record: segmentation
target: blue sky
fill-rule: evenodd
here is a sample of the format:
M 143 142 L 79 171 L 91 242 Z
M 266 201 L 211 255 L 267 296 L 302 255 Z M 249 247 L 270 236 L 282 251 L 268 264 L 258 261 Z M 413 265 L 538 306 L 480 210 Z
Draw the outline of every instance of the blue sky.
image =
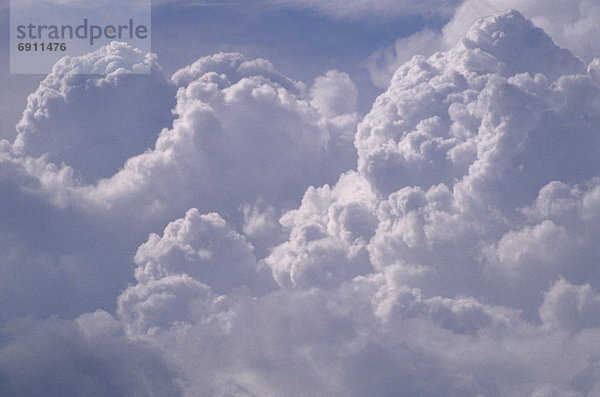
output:
M 359 104 L 362 111 L 366 112 L 381 89 L 373 86 L 367 68 L 367 60 L 373 52 L 393 44 L 396 39 L 408 36 L 425 28 L 440 29 L 447 20 L 441 17 L 412 15 L 408 16 L 394 16 L 378 15 L 365 18 L 339 18 L 308 9 L 300 9 L 262 2 L 212 2 L 208 4 L 166 4 L 153 6 L 153 51 L 158 54 L 161 64 L 167 73 L 171 73 L 201 57 L 223 51 L 241 52 L 250 58 L 261 57 L 271 60 L 279 70 L 292 78 L 308 82 L 329 69 L 337 69 L 349 73 L 355 82 L 361 86 Z M 42 76 L 8 75 L 8 57 L 2 57 L 2 88 L 12 94 L 10 101 L 4 95 L 2 110 L 3 134 L 11 134 L 5 130 L 18 119 L 26 97 L 36 86 Z M 8 51 L 8 9 L 0 10 L 0 16 L 3 20 L 2 51 Z
M 261 57 L 271 60 L 277 68 L 292 78 L 308 82 L 327 70 L 332 69 L 348 72 L 361 87 L 361 108 L 366 111 L 370 105 L 376 92 L 370 81 L 366 63 L 370 55 L 377 50 L 393 44 L 397 38 L 408 36 L 426 27 L 441 29 L 444 23 L 436 19 L 417 16 L 402 16 L 391 18 L 384 16 L 365 18 L 341 19 L 319 13 L 313 10 L 296 9 L 256 2 L 233 2 L 221 5 L 189 7 L 174 5 L 156 7 L 153 16 L 153 49 L 161 58 L 164 53 L 166 71 L 172 71 L 191 62 L 201 56 L 223 51 L 239 51 L 252 58 Z M 173 46 L 175 39 L 179 45 Z

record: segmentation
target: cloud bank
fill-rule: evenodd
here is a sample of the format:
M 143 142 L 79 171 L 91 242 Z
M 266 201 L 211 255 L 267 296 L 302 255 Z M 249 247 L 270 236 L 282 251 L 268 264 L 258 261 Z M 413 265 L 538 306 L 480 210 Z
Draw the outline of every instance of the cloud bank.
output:
M 456 46 L 428 57 L 417 55 L 397 69 L 387 89 L 362 119 L 355 112 L 357 89 L 347 73 L 328 71 L 309 88 L 282 75 L 265 59 L 249 60 L 234 52 L 205 57 L 165 79 L 154 59 L 118 44 L 70 63 L 92 60 L 105 68 L 114 56 L 115 75 L 74 79 L 56 69 L 31 97 L 15 143 L 2 142 L 2 181 L 14 191 L 10 206 L 27 196 L 23 212 L 44 204 L 40 214 L 66 214 L 82 218 L 79 228 L 58 221 L 48 222 L 49 233 L 62 227 L 72 234 L 84 227 L 107 243 L 122 241 L 111 268 L 131 272 L 121 280 L 113 315 L 105 311 L 73 315 L 74 320 L 18 321 L 3 331 L 8 334 L 0 355 L 0 390 L 36 396 L 42 383 L 63 394 L 89 392 L 93 395 L 342 396 L 498 396 L 595 396 L 600 394 L 600 280 L 598 276 L 600 195 L 598 127 L 600 123 L 600 61 L 585 62 L 555 44 L 549 36 L 518 12 L 506 11 L 475 22 Z M 70 104 L 71 95 L 120 95 L 121 85 L 134 84 L 134 95 L 151 89 L 158 104 L 175 92 L 174 118 L 148 121 L 145 108 L 137 109 L 158 135 L 154 144 L 128 156 L 112 175 L 78 177 L 86 167 L 60 150 L 71 141 L 83 153 L 93 135 L 91 129 L 76 143 L 53 124 L 83 120 L 88 108 Z M 81 273 L 72 282 L 92 281 L 92 264 L 77 266 L 84 254 L 61 257 L 59 269 L 78 269 Z M 151 80 L 128 81 L 127 70 L 141 63 L 156 70 Z M 26 243 L 3 267 L 15 273 L 19 259 L 32 259 Z M 13 240 L 27 226 L 6 223 Z M 48 250 L 40 250 L 40 263 L 54 263 Z

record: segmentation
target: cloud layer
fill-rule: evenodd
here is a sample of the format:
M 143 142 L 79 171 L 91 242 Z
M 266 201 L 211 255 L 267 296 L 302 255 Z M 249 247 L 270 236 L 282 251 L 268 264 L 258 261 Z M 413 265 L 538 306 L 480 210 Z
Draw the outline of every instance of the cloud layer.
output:
M 347 74 L 332 70 L 317 78 L 311 88 L 281 75 L 266 59 L 249 60 L 234 52 L 205 57 L 165 79 L 155 59 L 118 44 L 59 65 L 31 97 L 15 142 L 2 142 L 0 158 L 8 205 L 28 211 L 36 207 L 47 228 L 42 235 L 78 236 L 84 229 L 95 243 L 34 249 L 36 239 L 18 239 L 29 227 L 8 216 L 1 242 L 8 253 L 2 270 L 17 276 L 19 260 L 29 264 L 19 286 L 34 289 L 30 277 L 39 268 L 42 282 L 54 274 L 55 285 L 45 286 L 52 295 L 63 282 L 92 287 L 97 271 L 116 276 L 111 292 L 117 308 L 71 316 L 74 320 L 16 320 L 3 330 L 8 340 L 0 350 L 0 391 L 37 397 L 42 383 L 57 393 L 99 395 L 332 396 L 441 396 L 594 396 L 600 394 L 600 281 L 597 270 L 599 253 L 600 175 L 598 128 L 600 121 L 600 62 L 586 63 L 555 44 L 545 32 L 514 10 L 477 21 L 452 49 L 429 56 L 415 56 L 396 70 L 390 84 L 363 119 L 356 112 L 357 89 Z M 150 107 L 135 109 L 146 138 L 159 134 L 147 148 L 129 147 L 101 173 L 64 149 L 70 147 L 82 155 L 91 150 L 95 129 L 86 116 L 101 98 L 121 97 L 126 90 L 134 102 L 151 92 Z M 89 62 L 114 71 L 106 77 L 74 77 L 78 62 Z M 129 79 L 127 71 L 140 65 L 154 69 L 151 79 Z M 134 122 L 125 117 L 106 127 L 109 135 L 125 130 Z M 161 111 L 175 94 L 173 121 Z M 7 317 L 17 317 L 43 298 L 39 297 Z M 82 131 L 82 140 L 72 140 L 71 131 Z M 11 239 L 20 242 L 13 251 L 6 249 Z M 424 32 L 419 41 L 437 40 Z M 107 267 L 98 266 L 105 250 Z

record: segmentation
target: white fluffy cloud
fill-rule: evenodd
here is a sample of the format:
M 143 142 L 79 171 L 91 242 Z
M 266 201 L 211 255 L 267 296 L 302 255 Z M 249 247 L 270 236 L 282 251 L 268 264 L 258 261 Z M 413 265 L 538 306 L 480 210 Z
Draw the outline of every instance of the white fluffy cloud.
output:
M 600 48 L 597 42 L 591 38 L 597 36 L 600 31 L 596 22 L 600 13 L 600 4 L 593 0 L 580 0 L 573 2 L 554 2 L 550 4 L 542 0 L 529 1 L 525 3 L 517 0 L 489 0 L 484 2 L 467 1 L 459 7 L 452 21 L 444 29 L 445 39 L 450 45 L 464 33 L 464 29 L 476 20 L 484 16 L 511 8 L 517 9 L 550 35 L 559 45 L 569 48 L 579 56 L 589 61 L 594 57 L 599 55 Z
M 342 73 L 336 70 L 332 70 L 327 72 L 324 76 L 318 76 L 310 92 L 311 98 L 311 104 L 318 109 L 324 115 L 329 117 L 347 114 L 351 114 L 355 111 L 357 104 L 358 90 L 347 73 Z
M 598 322 L 597 315 L 597 200 L 597 160 L 598 88 L 593 65 L 587 71 L 583 63 L 557 47 L 517 13 L 509 12 L 478 23 L 461 45 L 452 51 L 429 58 L 416 58 L 398 71 L 388 91 L 381 96 L 359 127 L 355 142 L 359 151 L 358 172 L 345 173 L 334 187 L 308 188 L 300 207 L 284 215 L 279 222 L 289 231 L 289 240 L 277 246 L 265 260 L 281 289 L 259 296 L 225 296 L 216 310 L 214 295 L 205 299 L 213 310 L 153 333 L 150 339 L 159 346 L 195 346 L 196 352 L 166 354 L 196 376 L 190 393 L 234 391 L 248 395 L 286 394 L 291 395 L 360 395 L 366 391 L 351 380 L 360 374 L 362 384 L 379 395 L 393 395 L 406 390 L 419 395 L 594 395 L 597 385 Z M 518 51 L 508 53 L 504 46 L 525 36 L 534 36 L 532 53 L 543 47 L 534 58 Z M 195 359 L 209 348 L 206 343 L 193 343 L 200 335 L 211 341 L 220 334 L 218 359 Z M 491 33 L 507 41 L 488 41 Z
M 388 87 L 392 76 L 398 68 L 411 59 L 414 55 L 418 54 L 429 55 L 444 49 L 440 39 L 439 34 L 431 30 L 423 30 L 408 37 L 399 39 L 391 46 L 375 51 L 369 58 L 367 64 L 372 81 L 376 86 L 384 89 Z
M 306 192 L 301 206 L 296 210 L 288 212 L 280 221 L 289 231 L 290 237 L 288 241 L 274 248 L 270 256 L 265 259 L 265 263 L 271 268 L 275 279 L 281 286 L 295 286 L 300 287 L 336 285 L 343 281 L 358 275 L 369 273 L 371 269 L 368 263 L 366 245 L 374 233 L 377 222 L 374 212 L 374 196 L 369 185 L 356 173 L 352 172 L 341 176 L 340 180 L 334 188 L 327 185 L 317 189 L 312 187 Z
M 114 390 L 135 394 L 145 386 L 164 394 L 204 395 L 227 396 L 362 396 L 366 395 L 471 396 L 594 396 L 600 391 L 599 372 L 600 336 L 598 263 L 600 198 L 599 173 L 600 82 L 598 60 L 588 65 L 553 44 L 552 40 L 517 12 L 511 11 L 477 22 L 454 49 L 428 57 L 417 56 L 398 69 L 390 85 L 359 124 L 354 139 L 358 162 L 349 143 L 358 116 L 354 112 L 356 89 L 347 75 L 332 70 L 308 88 L 281 75 L 265 60 L 248 61 L 239 54 L 220 54 L 202 59 L 174 74 L 170 84 L 178 88 L 173 127 L 163 129 L 153 148 L 126 161 L 123 170 L 93 185 L 74 181 L 71 169 L 41 157 L 16 157 L 3 142 L 0 159 L 13 189 L 21 175 L 40 201 L 50 198 L 55 210 L 85 215 L 91 224 L 101 218 L 113 226 L 114 240 L 158 230 L 156 224 L 172 218 L 161 234 L 151 233 L 135 253 L 135 280 L 119 294 L 115 316 L 99 312 L 78 317 L 74 322 L 46 322 L 41 331 L 16 333 L 3 349 L 20 360 L 0 361 L 0 385 L 27 389 L 45 375 L 61 381 L 64 372 L 41 365 L 36 372 L 18 371 L 22 362 L 71 353 L 67 363 L 83 357 L 93 364 L 73 385 L 56 384 L 59 392 L 70 393 L 95 384 L 97 368 L 115 368 Z M 123 384 L 122 377 L 140 360 L 145 364 Z M 73 349 L 56 342 L 67 334 Z
M 175 104 L 174 98 L 175 89 L 165 78 L 154 56 L 133 49 L 122 43 L 115 43 L 82 57 L 64 58 L 55 65 L 52 72 L 40 84 L 36 92 L 29 96 L 27 107 L 17 127 L 18 134 L 13 146 L 15 153 L 20 156 L 38 157 L 45 154 L 48 161 L 59 165 L 63 163 L 75 169 L 75 177 L 83 179 L 87 183 L 92 183 L 101 178 L 110 176 L 117 172 L 128 158 L 143 152 L 153 144 L 161 129 L 171 124 L 172 116 L 170 110 Z M 91 76 L 78 74 L 80 70 L 92 71 L 107 76 Z M 131 74 L 142 71 L 153 71 L 150 77 Z
M 191 207 L 234 213 L 240 204 L 263 200 L 267 203 L 295 202 L 308 185 L 334 181 L 339 173 L 351 168 L 356 158 L 351 137 L 358 119 L 351 100 L 339 106 L 340 98 L 357 90 L 347 76 L 335 71 L 317 81 L 313 92 L 319 107 L 313 106 L 303 84 L 291 81 L 277 72 L 269 62 L 260 59 L 248 61 L 242 55 L 232 53 L 206 57 L 174 74 L 171 82 L 178 88 L 173 127 L 162 130 L 153 146 L 137 156 L 129 157 L 117 173 L 93 184 L 77 181 L 78 166 L 64 167 L 47 157 L 32 157 L 22 160 L 28 173 L 40 180 L 43 189 L 57 204 L 99 208 L 102 212 L 107 208 L 124 216 L 133 216 L 130 212 L 134 207 L 136 215 L 151 219 L 170 219 Z M 329 98 L 327 106 L 320 102 L 318 91 L 328 86 L 339 93 Z M 26 133 L 35 127 L 35 119 L 27 118 L 19 126 Z M 59 139 L 79 147 L 66 136 Z M 83 85 L 96 84 L 83 77 Z M 115 131 L 126 128 L 118 121 Z M 114 54 L 113 48 L 105 48 L 101 50 Z M 331 115 L 331 106 L 338 106 Z M 161 123 L 152 122 L 156 128 Z
M 489 173 L 484 167 L 491 167 L 515 174 L 510 182 L 517 183 L 519 166 L 530 167 L 521 178 L 544 178 L 542 185 L 532 180 L 521 184 L 523 188 L 539 189 L 557 175 L 539 175 L 545 173 L 571 173 L 570 177 L 585 177 L 576 162 L 570 161 L 566 170 L 535 170 L 539 163 L 526 164 L 533 160 L 532 151 L 552 151 L 557 138 L 567 132 L 560 122 L 577 122 L 568 113 L 579 99 L 577 84 L 589 86 L 590 78 L 582 76 L 566 78 L 553 85 L 558 76 L 585 73 L 585 65 L 566 51 L 555 46 L 547 36 L 516 12 L 510 12 L 477 22 L 454 50 L 427 58 L 417 56 L 397 70 L 389 89 L 377 99 L 373 109 L 359 127 L 356 142 L 359 154 L 359 170 L 383 193 L 389 194 L 402 186 L 417 185 L 426 188 L 438 183 L 450 184 L 470 172 L 474 178 L 477 171 Z M 578 131 L 581 147 L 562 155 L 577 158 L 591 145 L 595 145 L 593 125 L 582 119 Z M 596 95 L 596 89 L 591 86 L 589 95 Z M 528 44 L 515 47 L 514 42 Z M 547 145 L 539 142 L 548 139 Z M 592 170 L 586 176 L 594 175 Z M 583 106 L 596 106 L 590 103 Z
M 103 309 L 109 309 L 115 296 L 131 279 L 130 257 L 151 231 L 160 231 L 167 222 L 180 216 L 193 206 L 209 212 L 217 210 L 240 227 L 243 222 L 239 206 L 273 208 L 270 231 L 255 224 L 249 240 L 265 253 L 276 241 L 270 241 L 278 226 L 272 224 L 282 210 L 297 205 L 307 185 L 332 182 L 356 161 L 351 137 L 359 116 L 347 106 L 341 110 L 350 112 L 329 117 L 312 105 L 305 86 L 281 75 L 265 60 L 247 60 L 239 54 L 220 54 L 202 59 L 176 73 L 171 81 L 164 78 L 154 56 L 146 55 L 123 44 L 114 43 L 91 54 L 62 60 L 29 99 L 14 143 L 1 142 L 2 179 L 5 205 L 13 209 L 4 215 L 2 242 L 4 285 L 0 290 L 6 304 L 1 317 L 21 312 L 55 313 L 68 316 L 99 304 Z M 330 72 L 334 76 L 342 76 L 342 82 L 321 81 L 321 90 L 329 84 L 341 88 L 341 96 L 354 89 L 352 83 L 340 72 Z M 80 64 L 93 65 L 107 76 L 77 75 Z M 153 69 L 152 75 L 131 75 L 131 71 L 140 67 Z
M 143 284 L 174 274 L 187 274 L 210 285 L 218 293 L 227 293 L 236 288 L 247 287 L 260 288 L 258 276 L 259 269 L 253 251 L 253 247 L 244 237 L 228 226 L 225 220 L 215 213 L 202 215 L 195 209 L 187 212 L 185 218 L 170 223 L 166 228 L 162 237 L 155 234 L 150 235 L 149 240 L 138 248 L 134 261 L 139 265 L 135 273 L 136 279 Z
M 438 51 L 451 49 L 467 33 L 467 29 L 480 18 L 510 9 L 517 9 L 550 35 L 559 46 L 566 47 L 579 57 L 589 62 L 595 57 L 600 56 L 600 46 L 597 41 L 592 39 L 600 34 L 600 29 L 597 21 L 600 14 L 600 4 L 593 0 L 582 0 L 567 2 L 555 2 L 549 3 L 543 0 L 536 0 L 524 2 L 516 0 L 468 0 L 456 5 L 452 19 L 446 24 L 440 32 L 428 31 L 418 32 L 409 37 L 399 39 L 393 46 L 378 51 L 373 54 L 369 62 L 369 67 L 373 81 L 378 85 L 385 88 L 395 70 L 416 53 L 428 56 Z M 527 40 L 522 44 L 529 46 Z
M 171 365 L 188 376 L 187 394 L 263 396 L 387 395 L 452 396 L 591 396 L 599 390 L 598 361 L 600 334 L 598 319 L 598 192 L 597 127 L 600 114 L 596 62 L 589 67 L 559 48 L 517 13 L 510 12 L 479 22 L 456 49 L 429 58 L 417 57 L 398 70 L 388 90 L 379 97 L 358 128 L 355 143 L 359 154 L 358 170 L 343 173 L 336 184 L 307 188 L 299 208 L 283 214 L 277 227 L 272 220 L 276 210 L 263 204 L 245 207 L 245 231 L 251 235 L 265 229 L 267 235 L 288 237 L 263 258 L 216 215 L 191 212 L 165 229 L 163 236 L 151 236 L 137 253 L 138 275 L 150 269 L 166 269 L 129 287 L 119 298 L 119 316 L 131 338 L 144 340 L 161 350 Z M 268 289 L 222 289 L 223 283 L 256 266 L 255 260 L 269 268 L 279 287 Z M 506 52 L 506 45 L 525 36 L 536 37 L 529 45 L 542 47 L 534 58 L 518 51 Z M 213 281 L 203 271 L 211 259 L 198 259 L 198 252 L 205 252 L 229 270 Z M 507 41 L 488 39 L 494 33 Z
M 388 90 L 378 98 L 372 110 L 359 126 L 356 141 L 359 154 L 358 169 L 384 200 L 379 207 L 379 227 L 369 246 L 372 263 L 377 269 L 398 263 L 405 267 L 405 278 L 429 294 L 484 296 L 491 302 L 514 305 L 534 316 L 542 298 L 541 291 L 561 273 L 580 284 L 592 276 L 597 254 L 596 231 L 591 225 L 592 211 L 583 208 L 580 196 L 586 196 L 585 203 L 593 202 L 596 182 L 588 182 L 599 173 L 597 132 L 599 91 L 592 64 L 587 71 L 583 62 L 553 44 L 547 36 L 516 12 L 508 11 L 476 23 L 454 49 L 428 58 L 417 56 L 398 69 Z M 582 210 L 570 212 L 571 220 L 548 215 L 534 216 L 530 204 L 542 208 L 558 204 L 542 203 L 562 194 L 568 195 L 572 206 Z M 573 219 L 579 219 L 585 226 L 573 224 Z
M 561 328 L 577 332 L 584 328 L 596 328 L 600 327 L 600 294 L 593 290 L 589 284 L 578 286 L 573 285 L 567 282 L 563 279 L 559 279 L 545 295 L 544 303 L 540 308 L 540 316 L 546 326 Z
M 594 352 L 598 350 L 598 328 L 589 328 L 573 336 L 555 329 L 552 317 L 545 312 L 565 310 L 559 306 L 580 305 L 583 300 L 590 309 L 589 287 L 566 286 L 579 293 L 576 302 L 557 303 L 553 297 L 562 286 L 554 286 L 542 308 L 544 326 L 537 327 L 523 321 L 516 310 L 485 305 L 474 298 L 425 298 L 419 291 L 404 284 L 403 271 L 400 267 L 391 267 L 380 273 L 358 278 L 329 289 L 286 288 L 257 297 L 242 295 L 216 297 L 187 277 L 189 288 L 182 288 L 173 276 L 164 277 L 160 289 L 147 284 L 154 292 L 132 301 L 128 296 L 140 287 L 134 286 L 121 297 L 120 313 L 131 338 L 147 341 L 162 351 L 172 365 L 187 376 L 186 395 L 267 395 L 314 396 L 339 395 L 359 396 L 374 392 L 378 395 L 395 395 L 406 392 L 426 396 L 446 395 L 467 396 L 494 395 L 529 395 L 547 390 L 557 390 L 584 395 L 595 386 Z M 551 368 L 538 366 L 540 361 L 554 363 Z

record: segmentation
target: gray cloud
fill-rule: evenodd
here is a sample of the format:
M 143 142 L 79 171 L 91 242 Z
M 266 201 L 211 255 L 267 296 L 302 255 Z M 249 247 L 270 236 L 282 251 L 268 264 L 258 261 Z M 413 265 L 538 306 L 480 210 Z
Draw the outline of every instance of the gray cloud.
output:
M 86 315 L 74 322 L 55 320 L 40 322 L 29 320 L 22 320 L 11 325 L 12 333 L 11 340 L 0 349 L 0 392 L 4 395 L 29 397 L 54 395 L 119 396 L 181 396 L 181 389 L 176 382 L 175 374 L 152 348 L 143 343 L 130 341 L 118 334 L 119 324 L 106 313 L 98 312 Z

